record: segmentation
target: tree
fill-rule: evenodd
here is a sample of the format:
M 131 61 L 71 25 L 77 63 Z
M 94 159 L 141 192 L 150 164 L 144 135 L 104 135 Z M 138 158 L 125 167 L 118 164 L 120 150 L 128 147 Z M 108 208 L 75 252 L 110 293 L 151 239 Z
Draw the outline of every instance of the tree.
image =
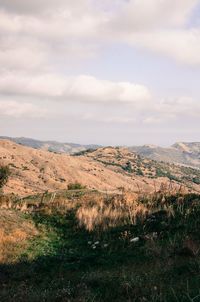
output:
M 129 173 L 132 173 L 133 171 L 132 165 L 130 161 L 127 162 L 125 167 L 122 168 Z
M 8 166 L 2 166 L 4 167 L 0 167 L 0 189 L 4 188 L 3 187 L 6 183 L 7 182 L 10 175 L 10 170 Z

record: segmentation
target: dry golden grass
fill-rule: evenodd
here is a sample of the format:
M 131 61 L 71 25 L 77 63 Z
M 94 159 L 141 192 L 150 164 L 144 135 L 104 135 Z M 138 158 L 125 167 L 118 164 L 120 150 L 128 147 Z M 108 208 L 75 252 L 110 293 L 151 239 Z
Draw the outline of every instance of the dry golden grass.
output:
M 36 236 L 38 232 L 37 231 L 33 224 L 32 224 L 21 216 L 20 213 L 8 210 L 0 209 L 0 263 L 6 263 L 15 261 L 16 257 L 20 254 L 27 245 L 27 239 L 31 238 L 32 236 Z
M 121 195 L 109 196 L 97 196 L 91 200 L 82 204 L 77 211 L 76 216 L 79 222 L 80 226 L 84 226 L 87 230 L 91 231 L 96 228 L 100 227 L 101 229 L 105 229 L 109 227 L 113 227 L 122 224 L 126 223 L 135 224 L 137 219 L 143 217 L 147 214 L 148 210 L 143 204 L 139 202 L 137 196 L 133 193 L 125 193 Z
M 137 223 L 138 219 L 140 219 L 140 221 L 144 220 L 146 216 L 154 212 L 162 210 L 166 211 L 168 216 L 173 216 L 174 214 L 173 205 L 168 204 L 166 201 L 169 196 L 181 196 L 176 200 L 181 201 L 185 197 L 181 197 L 188 192 L 184 190 L 184 187 L 174 188 L 170 190 L 169 186 L 165 184 L 161 184 L 159 190 L 151 194 L 136 194 L 130 191 L 122 190 L 122 194 L 109 195 L 101 194 L 97 194 L 92 197 L 86 195 L 83 199 L 76 213 L 77 218 L 80 226 L 84 226 L 87 230 L 91 231 L 98 228 L 103 229 L 110 227 L 114 227 L 120 225 L 127 224 L 131 224 L 133 225 Z

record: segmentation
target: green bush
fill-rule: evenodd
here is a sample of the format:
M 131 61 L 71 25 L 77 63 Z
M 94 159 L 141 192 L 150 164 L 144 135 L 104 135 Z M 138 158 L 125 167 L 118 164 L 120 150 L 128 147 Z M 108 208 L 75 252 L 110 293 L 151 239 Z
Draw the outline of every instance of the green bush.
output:
M 144 176 L 144 174 L 142 170 L 140 169 L 142 168 L 138 168 L 136 171 L 136 175 L 143 176 Z
M 3 187 L 6 183 L 8 180 L 10 174 L 10 170 L 8 166 L 2 166 L 4 167 L 0 167 L 0 189 L 3 188 Z
M 191 180 L 196 184 L 200 184 L 200 178 L 195 177 Z
M 126 171 L 126 172 L 131 173 L 133 172 L 132 165 L 130 161 L 129 161 L 125 164 L 127 165 L 122 168 Z
M 84 186 L 81 184 L 77 182 L 76 183 L 72 183 L 68 184 L 68 190 L 79 190 L 86 189 L 86 186 Z

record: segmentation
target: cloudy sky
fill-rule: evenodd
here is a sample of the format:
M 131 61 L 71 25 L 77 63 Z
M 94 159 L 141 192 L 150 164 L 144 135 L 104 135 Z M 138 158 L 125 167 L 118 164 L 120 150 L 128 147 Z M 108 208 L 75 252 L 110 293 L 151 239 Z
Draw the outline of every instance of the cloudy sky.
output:
M 1 0 L 0 5 L 0 135 L 31 137 L 45 140 L 50 139 L 66 142 L 87 143 L 95 143 L 109 145 L 125 145 L 152 144 L 169 145 L 176 141 L 200 141 L 200 0 L 51 0 Z

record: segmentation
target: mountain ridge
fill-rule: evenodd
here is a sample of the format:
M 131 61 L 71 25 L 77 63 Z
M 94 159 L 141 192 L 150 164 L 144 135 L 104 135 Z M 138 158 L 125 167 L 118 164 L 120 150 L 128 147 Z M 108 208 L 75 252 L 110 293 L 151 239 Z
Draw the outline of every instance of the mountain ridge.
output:
M 147 144 L 140 146 L 133 146 L 125 147 L 132 152 L 136 153 L 143 157 L 158 161 L 162 161 L 168 163 L 173 163 L 200 169 L 200 142 L 177 142 L 172 145 L 168 147 L 163 147 L 151 144 Z M 72 143 L 64 143 L 51 140 L 44 141 L 30 138 L 20 137 L 16 137 L 0 136 L 0 139 L 5 140 L 9 140 L 21 145 L 52 152 L 60 153 L 64 153 L 72 155 L 80 152 L 81 153 L 88 150 L 95 150 L 99 148 L 103 148 L 104 147 L 99 145 L 93 144 L 88 144 L 88 145 Z
M 91 144 L 86 145 L 82 144 L 70 143 L 66 143 L 58 142 L 54 140 L 44 140 L 46 141 L 29 138 L 23 137 L 18 137 L 0 136 L 0 140 L 9 140 L 21 145 L 31 147 L 36 149 L 40 149 L 52 152 L 71 154 L 89 149 L 95 149 L 100 147 L 99 145 Z

